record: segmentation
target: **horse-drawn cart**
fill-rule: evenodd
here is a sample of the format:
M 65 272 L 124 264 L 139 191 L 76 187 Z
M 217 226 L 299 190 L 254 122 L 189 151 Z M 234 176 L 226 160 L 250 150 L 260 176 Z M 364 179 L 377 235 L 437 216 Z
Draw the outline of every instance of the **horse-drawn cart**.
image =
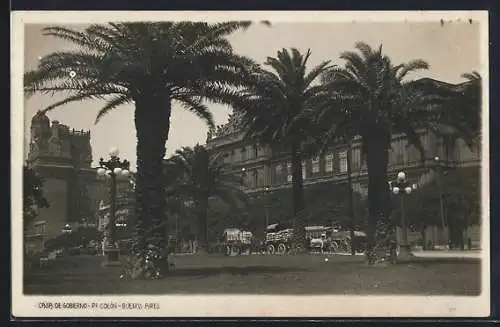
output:
M 241 230 L 237 228 L 225 228 L 223 235 L 223 241 L 225 245 L 225 255 L 239 255 L 244 254 L 249 255 L 251 251 L 253 236 L 252 232 Z

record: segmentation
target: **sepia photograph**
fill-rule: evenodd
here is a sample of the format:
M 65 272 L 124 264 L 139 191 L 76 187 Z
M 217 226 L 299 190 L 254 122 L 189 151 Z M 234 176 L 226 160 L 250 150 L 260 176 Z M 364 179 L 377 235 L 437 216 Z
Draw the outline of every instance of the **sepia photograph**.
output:
M 488 12 L 465 12 L 223 12 L 87 13 L 67 12 L 13 12 L 12 17 L 12 205 L 12 299 L 14 316 L 282 316 L 489 316 L 489 263 Z

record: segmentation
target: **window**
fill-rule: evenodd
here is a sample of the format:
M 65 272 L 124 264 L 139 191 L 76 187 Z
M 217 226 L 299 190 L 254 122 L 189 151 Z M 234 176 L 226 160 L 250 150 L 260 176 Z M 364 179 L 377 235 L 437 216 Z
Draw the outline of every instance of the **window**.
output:
M 346 173 L 347 171 L 347 153 L 346 151 L 343 151 L 339 152 L 339 167 L 340 173 Z
M 287 182 L 292 182 L 292 167 L 291 162 L 287 162 Z
M 360 148 L 354 148 L 352 151 L 352 159 L 351 157 L 352 164 L 352 168 L 358 170 L 361 166 L 361 155 Z
M 306 161 L 302 161 L 302 178 L 304 181 L 307 177 L 307 168 Z
M 244 161 L 247 159 L 246 156 L 246 152 L 245 148 L 242 148 L 241 151 L 241 160 Z
M 325 160 L 325 171 L 328 172 L 332 172 L 333 170 L 333 161 L 334 157 L 332 153 L 330 153 L 326 155 Z
M 276 174 L 281 174 L 283 169 L 283 166 L 281 164 L 277 164 L 276 167 Z
M 320 157 L 316 156 L 312 158 L 312 173 L 319 173 L 320 169 L 319 162 L 319 158 Z
M 248 150 L 246 151 L 247 159 L 252 159 L 254 158 L 254 154 L 255 154 L 253 150 L 253 146 L 249 145 L 248 147 L 244 147 Z
M 40 222 L 35 223 L 35 234 L 45 234 L 46 232 L 47 226 L 47 222 L 43 221 L 38 221 Z
M 254 153 L 254 157 L 257 158 L 259 157 L 259 149 L 258 145 L 254 145 L 253 147 Z
M 259 156 L 263 156 L 266 155 L 266 147 L 264 145 L 260 145 L 262 146 L 259 146 L 258 151 Z
M 256 170 L 255 169 L 252 173 L 252 187 L 257 187 L 258 185 L 259 180 L 258 171 Z
M 408 161 L 412 163 L 417 162 L 419 159 L 420 152 L 419 151 L 414 145 L 410 145 L 407 151 L 408 151 Z
M 397 150 L 396 163 L 400 165 L 404 164 L 404 155 L 403 140 L 399 139 L 396 143 Z
M 258 181 L 257 186 L 264 186 L 265 182 L 265 174 L 264 169 L 260 168 L 262 169 L 258 169 Z

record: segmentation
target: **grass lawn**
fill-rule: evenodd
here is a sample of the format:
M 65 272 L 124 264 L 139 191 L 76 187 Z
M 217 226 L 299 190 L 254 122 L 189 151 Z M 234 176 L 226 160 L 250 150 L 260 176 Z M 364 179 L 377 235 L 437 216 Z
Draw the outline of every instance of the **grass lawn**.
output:
M 411 263 L 400 263 L 383 267 L 370 267 L 364 264 L 362 256 L 330 256 L 328 262 L 324 262 L 324 257 L 316 255 L 278 256 L 246 256 L 228 257 L 220 255 L 181 256 L 176 259 L 176 271 L 163 280 L 151 281 L 140 280 L 132 281 L 119 280 L 120 268 L 102 268 L 100 264 L 104 257 L 88 256 L 83 255 L 60 259 L 45 269 L 27 274 L 24 279 L 24 291 L 27 295 L 41 294 L 45 295 L 58 294 L 76 295 L 125 294 L 212 294 L 222 293 L 298 295 L 325 294 L 337 295 L 343 294 L 448 295 L 479 295 L 481 290 L 480 279 L 480 261 L 471 259 L 442 259 L 414 258 Z

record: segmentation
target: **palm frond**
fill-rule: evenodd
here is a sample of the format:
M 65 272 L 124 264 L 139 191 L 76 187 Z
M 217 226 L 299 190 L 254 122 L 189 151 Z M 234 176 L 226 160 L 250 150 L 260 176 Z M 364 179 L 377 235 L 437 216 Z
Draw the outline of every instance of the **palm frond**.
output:
M 360 51 L 364 58 L 367 59 L 373 57 L 375 54 L 372 47 L 368 44 L 360 41 L 355 43 L 355 48 Z
M 474 71 L 470 73 L 465 73 L 460 76 L 470 81 L 477 81 L 482 79 L 480 74 L 476 71 Z
M 413 72 L 419 70 L 426 70 L 430 68 L 429 64 L 425 61 L 421 59 L 417 59 L 409 62 L 401 66 L 403 67 L 398 71 L 396 79 L 400 81 L 402 80 L 406 77 L 408 73 Z
M 130 96 L 122 94 L 108 101 L 103 108 L 101 108 L 97 115 L 95 120 L 95 124 L 97 124 L 100 120 L 104 116 L 111 111 L 116 108 L 122 105 L 132 102 L 132 100 Z

